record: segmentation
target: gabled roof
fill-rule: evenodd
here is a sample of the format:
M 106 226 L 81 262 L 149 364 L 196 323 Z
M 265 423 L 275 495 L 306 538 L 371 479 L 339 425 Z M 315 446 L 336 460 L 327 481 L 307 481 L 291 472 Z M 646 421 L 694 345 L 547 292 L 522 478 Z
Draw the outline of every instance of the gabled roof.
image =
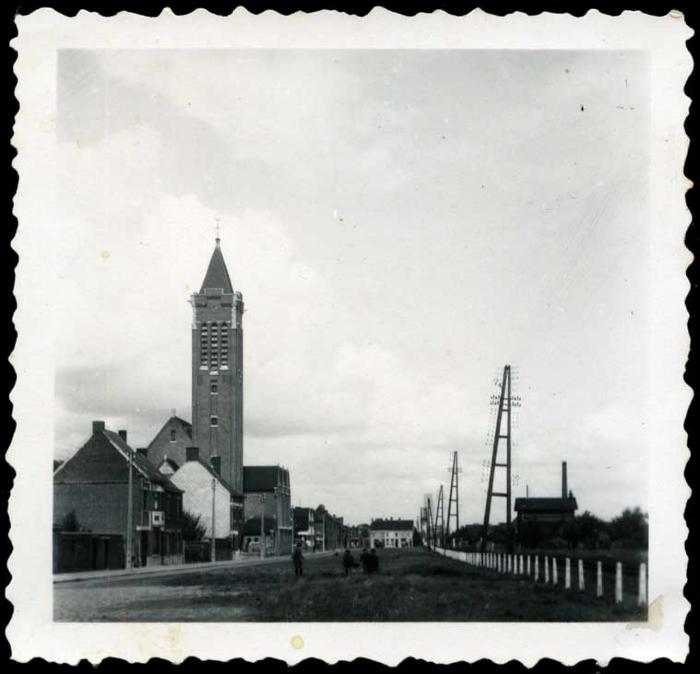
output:
M 54 473 L 54 482 L 58 484 L 73 484 L 123 482 L 130 454 L 133 458 L 133 466 L 136 474 L 160 486 L 167 491 L 180 493 L 181 491 L 144 456 L 132 449 L 118 433 L 104 429 L 94 433 L 86 443 L 69 459 L 64 462 Z M 113 451 L 105 451 L 109 446 Z
M 279 466 L 244 466 L 243 483 L 245 492 L 263 492 L 273 491 L 275 487 L 282 486 L 289 486 L 289 475 L 288 470 Z
M 577 508 L 577 503 L 575 498 L 571 497 L 566 498 L 556 497 L 542 497 L 524 498 L 520 497 L 515 499 L 514 509 L 517 511 L 528 512 L 537 512 L 541 513 L 545 512 L 556 513 L 574 512 Z
M 244 495 L 234 489 L 230 483 L 214 470 L 210 464 L 200 458 L 193 462 L 200 465 L 213 477 L 218 480 L 221 485 L 232 495 L 240 497 Z M 193 461 L 188 461 L 181 467 L 183 468 Z
M 156 442 L 165 431 L 175 425 L 180 426 L 186 435 L 191 439 L 192 437 L 192 424 L 181 418 L 175 415 L 173 415 L 167 419 L 161 428 L 156 434 L 153 439 L 149 444 L 149 449 Z
M 176 461 L 170 458 L 165 457 L 157 467 L 160 472 L 163 465 L 167 465 L 174 473 L 178 470 L 179 466 Z
M 133 457 L 133 465 L 142 476 L 152 482 L 158 484 L 168 491 L 179 492 L 183 491 L 175 486 L 166 475 L 162 474 L 146 457 L 132 449 L 117 432 L 106 430 L 101 431 L 128 461 L 129 452 Z
M 392 519 L 375 519 L 370 525 L 370 530 L 389 530 L 412 531 L 414 528 L 414 523 L 412 520 Z
M 222 289 L 223 293 L 233 294 L 233 288 L 219 243 L 218 239 L 213 253 L 201 288 L 200 293 L 204 293 L 206 289 L 213 289 L 218 288 Z

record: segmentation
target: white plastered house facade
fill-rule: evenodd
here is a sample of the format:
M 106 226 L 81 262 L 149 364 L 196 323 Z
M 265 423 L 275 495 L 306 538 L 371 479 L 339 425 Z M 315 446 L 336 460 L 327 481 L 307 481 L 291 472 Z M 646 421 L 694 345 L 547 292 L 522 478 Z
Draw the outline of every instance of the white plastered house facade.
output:
M 206 529 L 205 538 L 212 538 L 212 516 L 214 519 L 214 539 L 227 539 L 237 533 L 234 528 L 235 520 L 233 511 L 234 505 L 230 486 L 215 470 L 197 457 L 190 454 L 187 461 L 170 477 L 171 482 L 183 490 L 183 510 L 200 517 L 200 522 Z M 193 448 L 187 448 L 191 454 Z

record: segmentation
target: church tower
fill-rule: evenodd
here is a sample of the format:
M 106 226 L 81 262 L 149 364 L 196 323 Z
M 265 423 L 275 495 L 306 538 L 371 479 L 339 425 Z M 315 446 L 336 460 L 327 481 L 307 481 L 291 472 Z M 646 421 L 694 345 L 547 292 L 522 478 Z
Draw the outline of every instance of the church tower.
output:
M 192 294 L 191 301 L 193 309 L 192 346 L 192 443 L 199 448 L 200 456 L 206 460 L 220 456 L 221 476 L 238 492 L 243 493 L 243 342 L 242 319 L 244 308 L 242 293 L 234 291 L 220 247 L 220 240 L 217 235 L 216 244 L 200 292 Z

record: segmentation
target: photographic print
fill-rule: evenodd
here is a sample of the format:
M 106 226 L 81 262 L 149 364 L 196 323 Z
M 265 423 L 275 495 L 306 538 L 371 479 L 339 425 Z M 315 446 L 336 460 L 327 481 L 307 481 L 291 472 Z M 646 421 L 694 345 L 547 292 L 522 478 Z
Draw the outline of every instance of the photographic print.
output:
M 436 44 L 410 29 L 449 17 L 423 17 L 423 24 L 377 12 L 363 20 L 332 15 L 265 19 L 236 11 L 225 34 L 211 17 L 64 17 L 44 12 L 21 18 L 18 97 L 22 106 L 15 139 L 20 186 L 18 208 L 18 432 L 14 447 L 34 445 L 32 464 L 44 477 L 35 533 L 41 540 L 45 624 L 56 640 L 81 626 L 104 629 L 108 653 L 135 660 L 155 652 L 174 661 L 194 652 L 186 636 L 236 623 L 255 634 L 283 634 L 286 659 L 308 656 L 309 635 L 338 623 L 410 636 L 420 625 L 495 636 L 491 623 L 516 630 L 614 628 L 638 637 L 613 654 L 635 657 L 640 630 L 662 632 L 647 649 L 683 649 L 682 558 L 670 562 L 658 551 L 682 550 L 686 446 L 682 424 L 690 394 L 681 381 L 687 344 L 683 190 L 683 75 L 689 72 L 682 18 L 586 17 L 622 35 L 619 45 L 585 44 L 572 17 L 541 18 L 571 28 L 570 43 L 507 43 L 506 23 L 480 14 Z M 660 103 L 654 47 L 640 48 L 629 34 L 672 34 L 677 84 L 668 114 Z M 178 624 L 177 646 L 168 653 L 157 638 L 136 653 L 116 643 L 132 624 Z M 335 30 L 383 25 L 407 28 L 403 38 L 328 44 Z M 49 27 L 65 26 L 71 38 L 49 42 L 53 67 L 31 74 L 27 69 Z M 303 23 L 324 37 L 274 42 L 283 25 L 294 35 Z M 213 39 L 185 39 L 181 27 L 211 26 Z M 468 41 L 482 21 L 496 42 Z M 90 657 L 82 643 L 64 657 Z M 24 410 L 48 422 L 26 426 Z M 38 102 L 43 83 L 51 88 L 50 102 Z

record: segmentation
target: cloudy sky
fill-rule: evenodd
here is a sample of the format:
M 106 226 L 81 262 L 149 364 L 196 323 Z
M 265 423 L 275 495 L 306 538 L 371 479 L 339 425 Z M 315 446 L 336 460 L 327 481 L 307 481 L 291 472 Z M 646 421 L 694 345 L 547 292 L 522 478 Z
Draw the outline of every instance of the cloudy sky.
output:
M 172 412 L 190 419 L 190 293 L 200 286 L 211 254 L 217 218 L 230 275 L 245 301 L 245 463 L 280 463 L 290 468 L 294 505 L 324 505 L 353 523 L 381 516 L 416 517 L 423 496 L 449 481 L 450 452 L 459 450 L 461 522 L 479 521 L 483 515 L 494 380 L 507 362 L 514 367 L 514 391 L 523 398 L 514 427 L 514 495 L 559 495 L 561 460 L 569 462 L 569 483 L 581 508 L 609 518 L 629 506 L 646 507 L 649 332 L 648 167 L 648 65 L 642 52 L 221 50 L 69 51 L 59 53 L 57 174 L 61 197 L 52 244 L 59 282 L 56 291 L 56 457 L 66 458 L 88 438 L 92 418 L 129 431 L 132 446 L 145 446 Z M 499 502 L 491 516 L 505 519 Z

